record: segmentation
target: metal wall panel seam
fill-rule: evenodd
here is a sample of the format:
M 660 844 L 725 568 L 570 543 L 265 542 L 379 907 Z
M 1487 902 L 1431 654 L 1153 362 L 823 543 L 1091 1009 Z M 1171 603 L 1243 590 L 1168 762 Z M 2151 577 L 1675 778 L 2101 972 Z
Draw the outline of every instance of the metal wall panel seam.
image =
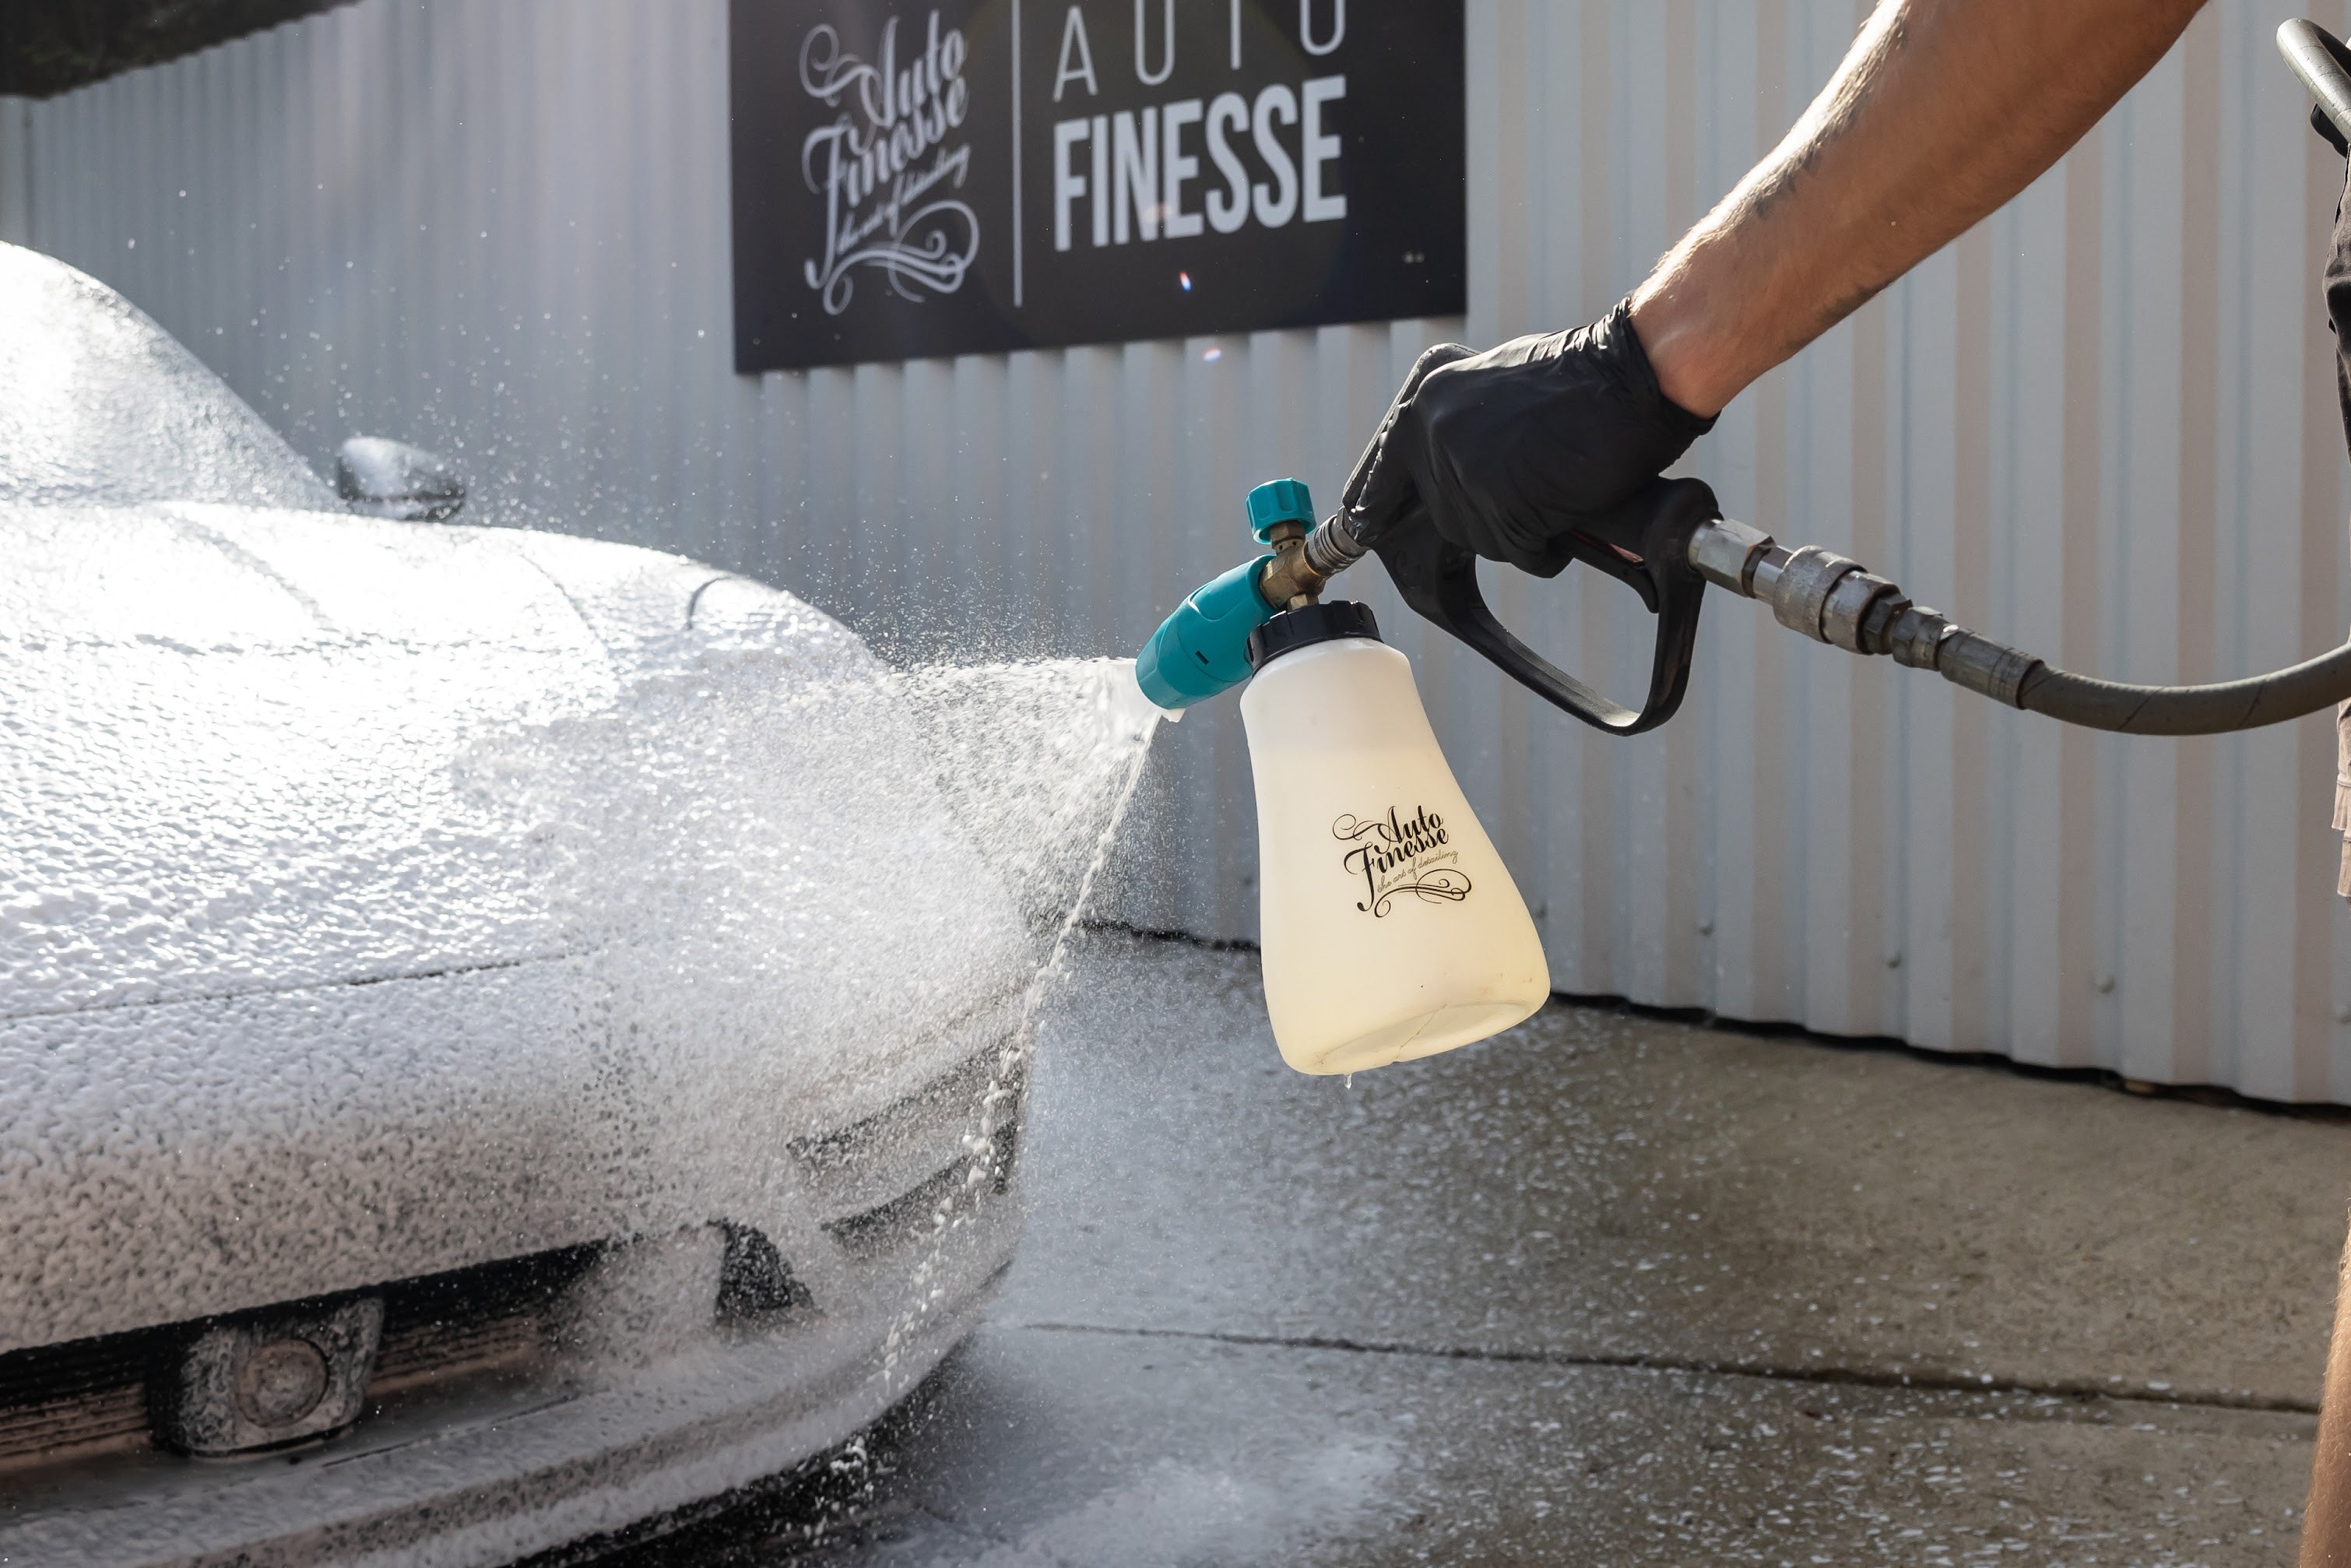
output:
M 2278 612 L 2294 601 L 2301 552 L 2285 545 L 2304 503 L 2304 467 L 2291 434 L 2303 429 L 2304 382 L 2298 372 L 2309 317 L 2310 258 L 2304 246 L 2306 129 L 2264 116 L 2253 119 L 2253 141 L 2245 170 L 2254 189 L 2253 223 L 2263 242 L 2253 255 L 2246 301 L 2251 325 L 2244 349 L 2253 356 L 2247 411 L 2260 442 L 2251 457 L 2241 582 L 2246 610 L 2240 622 L 2241 657 L 2247 661 L 2294 657 L 2297 618 Z M 2272 1046 L 2246 1066 L 2245 1081 L 2277 1097 L 2290 1097 L 2302 1088 L 2292 1044 L 2293 960 L 2292 911 L 2275 892 L 2296 886 L 2292 813 L 2297 805 L 2293 737 L 2256 734 L 2233 747 L 2239 768 L 2235 872 L 2235 1031 Z M 2264 374 L 2270 368 L 2292 366 L 2297 373 Z
M 2297 789 L 2289 846 L 2296 874 L 2276 893 L 2293 895 L 2287 915 L 2293 928 L 2293 1033 L 2295 1098 L 2321 1100 L 2334 1092 L 2336 1050 L 2329 1001 L 2335 877 L 2323 863 L 2335 844 L 2331 812 L 2335 770 L 2335 737 L 2325 715 L 2295 722 Z M 2302 336 L 2301 453 L 2303 475 L 2298 559 L 2298 645 L 2294 656 L 2325 648 L 2344 636 L 2339 588 L 2344 557 L 2345 425 L 2326 400 L 2338 377 L 2336 344 L 2309 328 L 2307 314 Z M 2303 256 L 2307 266 L 2328 253 L 2334 222 L 2328 198 L 2340 204 L 2345 189 L 2334 155 L 2313 137 L 2304 140 Z M 2338 0 L 2312 8 L 2338 34 L 2346 24 L 2346 6 Z
M 31 101 L 20 96 L 0 94 L 0 242 L 37 247 L 31 225 L 32 206 L 31 182 L 33 168 Z
M 2220 213 L 2222 19 L 2218 8 L 2209 7 L 2191 21 L 2184 45 L 2180 118 L 2179 432 L 2175 679 L 2199 683 L 2213 679 L 2213 588 L 2211 570 L 2218 497 Z M 2169 934 L 2168 1013 L 2160 1022 L 2170 1038 L 2162 1076 L 2200 1081 L 2210 1071 L 2209 912 L 2212 897 L 2213 742 L 2201 738 L 2181 742 L 2171 758 L 2173 874 L 2164 904 Z M 2165 983 L 2160 967 L 2150 979 Z
M 1962 864 L 1981 844 L 1963 845 L 1960 798 L 1964 770 L 1953 691 L 1914 682 L 1901 690 L 1899 729 L 1903 774 L 1895 806 L 1896 947 L 1902 979 L 1901 1007 L 1896 1033 L 1930 1050 L 1965 1049 L 1957 1017 Z M 1969 288 L 1985 243 L 1980 228 L 1920 267 L 1908 292 L 1903 323 L 1901 517 L 1906 531 L 1896 575 L 1922 602 L 1936 602 L 1937 587 L 1952 583 L 1961 543 L 1964 402 L 1980 390 L 1981 341 L 1970 342 Z

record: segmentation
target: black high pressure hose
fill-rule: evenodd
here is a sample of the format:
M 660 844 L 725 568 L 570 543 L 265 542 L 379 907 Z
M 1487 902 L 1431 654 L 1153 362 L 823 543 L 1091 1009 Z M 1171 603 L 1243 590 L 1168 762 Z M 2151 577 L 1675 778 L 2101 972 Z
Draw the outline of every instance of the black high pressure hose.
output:
M 1708 582 L 1769 604 L 1782 624 L 1856 653 L 1889 655 L 1907 666 L 1933 670 L 1948 680 L 1998 701 L 2079 727 L 2139 735 L 2189 736 L 2257 728 L 2318 711 L 2351 696 L 2351 643 L 2296 666 L 2241 680 L 2203 685 L 2158 686 L 2113 682 L 2075 674 L 1960 626 L 1931 609 L 1912 603 L 1893 582 L 1863 570 L 1856 561 L 1811 545 L 1790 551 L 1748 525 L 1721 519 L 1700 525 L 1690 541 L 1689 562 Z

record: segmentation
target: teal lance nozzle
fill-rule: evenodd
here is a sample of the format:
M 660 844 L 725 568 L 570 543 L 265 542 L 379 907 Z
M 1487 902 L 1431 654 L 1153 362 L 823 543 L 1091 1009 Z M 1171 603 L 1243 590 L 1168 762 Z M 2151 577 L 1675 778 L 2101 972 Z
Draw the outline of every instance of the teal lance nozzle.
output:
M 1176 712 L 1246 682 L 1251 673 L 1246 652 L 1250 633 L 1270 620 L 1280 607 L 1267 603 L 1259 588 L 1267 566 L 1278 558 L 1269 553 L 1231 570 L 1191 593 L 1148 639 L 1136 659 L 1136 677 L 1145 695 L 1160 708 Z M 1257 486 L 1247 497 L 1247 518 L 1252 533 L 1259 544 L 1271 544 L 1277 528 L 1300 536 L 1315 525 L 1311 492 L 1305 483 L 1292 477 Z

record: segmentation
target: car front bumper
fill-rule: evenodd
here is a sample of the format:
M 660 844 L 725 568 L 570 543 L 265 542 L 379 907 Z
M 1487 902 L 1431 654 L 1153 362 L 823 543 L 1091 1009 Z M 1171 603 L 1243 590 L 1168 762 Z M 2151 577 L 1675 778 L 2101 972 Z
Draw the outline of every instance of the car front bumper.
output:
M 0 1466 L 0 1561 L 64 1568 L 344 1563 L 488 1565 L 613 1531 L 783 1471 L 848 1439 L 911 1392 L 974 1325 L 1019 1238 L 1019 1201 L 1012 1177 L 1022 1077 L 1008 1037 L 922 1091 L 841 1131 L 789 1145 L 807 1204 L 766 1249 L 785 1263 L 791 1288 L 746 1301 L 735 1259 L 745 1227 L 720 1222 L 383 1288 L 390 1318 L 361 1420 L 326 1442 L 220 1461 L 160 1452 L 139 1421 L 132 1385 L 86 1405 L 141 1430 L 57 1454 L 32 1453 Z M 490 1275 L 540 1275 L 496 1311 L 477 1312 Z M 167 1335 L 123 1340 L 130 1363 L 173 1342 Z M 991 1084 L 1000 1089 L 984 1121 L 972 1113 Z M 60 1349 L 90 1361 L 97 1340 Z

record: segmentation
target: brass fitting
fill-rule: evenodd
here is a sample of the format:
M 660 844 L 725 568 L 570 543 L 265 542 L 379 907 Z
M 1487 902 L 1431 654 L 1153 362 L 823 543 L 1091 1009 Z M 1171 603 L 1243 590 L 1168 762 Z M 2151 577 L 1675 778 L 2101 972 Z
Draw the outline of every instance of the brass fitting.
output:
M 1316 602 L 1329 579 L 1309 562 L 1306 549 L 1307 529 L 1295 520 L 1278 523 L 1270 530 L 1267 541 L 1276 556 L 1264 569 L 1256 585 L 1264 602 L 1278 609 L 1297 610 Z

